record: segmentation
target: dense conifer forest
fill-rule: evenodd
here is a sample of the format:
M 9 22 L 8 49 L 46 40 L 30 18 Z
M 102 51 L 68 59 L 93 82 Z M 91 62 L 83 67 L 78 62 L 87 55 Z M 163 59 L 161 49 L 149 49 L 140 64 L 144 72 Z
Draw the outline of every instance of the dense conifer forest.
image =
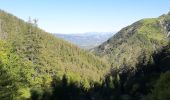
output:
M 99 46 L 89 51 L 86 51 L 53 35 L 39 28 L 36 19 L 30 19 L 26 22 L 0 9 L 0 100 L 170 100 L 170 43 L 169 39 L 170 29 L 170 13 L 159 16 L 161 17 L 155 18 L 143 19 L 131 25 L 124 28 L 108 40 Z

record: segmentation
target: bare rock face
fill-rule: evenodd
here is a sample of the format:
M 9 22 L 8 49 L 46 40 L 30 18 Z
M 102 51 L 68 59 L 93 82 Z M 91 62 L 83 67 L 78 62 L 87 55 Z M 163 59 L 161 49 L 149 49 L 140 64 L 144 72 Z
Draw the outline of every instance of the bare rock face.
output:
M 168 39 L 170 36 L 170 30 L 167 35 Z
M 165 21 L 165 26 L 164 26 L 166 30 L 167 34 L 170 30 L 170 23 L 169 23 Z
M 170 37 L 170 21 L 166 19 L 165 20 L 164 18 L 160 20 L 160 23 L 163 28 L 165 32 L 166 35 L 167 33 L 167 37 Z M 169 12 L 168 14 L 170 14 Z M 164 16 L 164 15 L 163 14 L 163 16 Z M 162 17 L 162 16 L 161 15 L 161 17 Z

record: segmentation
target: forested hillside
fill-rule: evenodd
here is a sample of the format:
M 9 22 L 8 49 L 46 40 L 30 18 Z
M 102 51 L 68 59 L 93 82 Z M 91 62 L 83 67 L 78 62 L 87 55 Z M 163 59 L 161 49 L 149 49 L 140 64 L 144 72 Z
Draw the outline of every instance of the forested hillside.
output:
M 9 100 L 24 99 L 30 98 L 32 89 L 38 88 L 42 89 L 46 89 L 51 87 L 51 83 L 53 79 L 62 80 L 65 76 L 69 83 L 75 83 L 79 86 L 85 87 L 83 89 L 88 89 L 95 82 L 100 83 L 109 66 L 97 57 L 92 54 L 88 53 L 69 43 L 57 38 L 54 36 L 38 28 L 37 24 L 37 20 L 33 20 L 29 19 L 29 21 L 25 22 L 12 15 L 1 10 L 0 13 L 0 69 L 1 73 L 0 80 L 0 98 Z
M 92 100 L 169 100 L 170 94 L 169 90 L 170 86 L 170 75 L 169 77 L 170 70 L 170 66 L 169 68 L 170 62 L 170 58 L 169 60 L 170 54 L 170 44 L 166 45 L 168 46 L 161 47 L 163 48 L 157 50 L 157 53 L 152 54 L 154 64 L 149 64 L 145 65 L 144 66 L 142 62 L 137 65 L 137 69 L 135 73 L 130 70 L 111 70 L 111 72 L 106 75 L 104 81 L 103 79 L 102 84 L 95 83 L 94 85 L 87 90 L 84 90 L 83 87 L 79 87 L 74 84 L 69 84 L 65 76 L 64 78 L 63 78 L 61 82 L 60 82 L 55 79 L 52 84 L 52 93 L 47 91 L 46 90 L 45 95 L 35 95 L 36 100 L 38 99 L 36 98 L 42 98 L 39 100 Z
M 170 61 L 169 57 L 170 55 L 169 46 L 170 24 L 170 12 L 157 18 L 143 19 L 138 21 L 131 25 L 126 27 L 121 30 L 115 35 L 107 41 L 91 51 L 95 53 L 95 54 L 103 58 L 108 60 L 111 64 L 110 72 L 106 77 L 104 82 L 106 85 L 106 92 L 105 92 L 107 96 L 105 100 L 141 100 L 139 99 L 146 100 L 169 100 L 169 77 Z
M 80 49 L 76 46 L 54 36 L 38 28 L 37 20 L 32 20 L 31 18 L 26 22 L 4 11 L 0 10 L 0 100 L 169 100 L 170 98 L 170 59 L 170 43 L 169 39 L 170 33 L 170 13 L 161 16 L 157 18 L 143 19 L 129 26 L 125 27 L 107 41 L 91 51 L 97 55 L 97 56 Z

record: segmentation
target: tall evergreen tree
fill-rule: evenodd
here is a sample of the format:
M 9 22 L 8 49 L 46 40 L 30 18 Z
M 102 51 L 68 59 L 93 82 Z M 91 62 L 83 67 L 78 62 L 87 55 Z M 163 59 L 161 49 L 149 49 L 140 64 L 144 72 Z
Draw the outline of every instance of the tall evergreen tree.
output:
M 4 66 L 0 61 L 0 100 L 13 100 L 16 94 L 17 88 L 16 83 L 15 85 L 15 80 L 11 77 L 12 76 L 8 74 L 7 70 L 5 70 Z
M 37 27 L 36 29 L 37 23 L 37 21 L 33 21 L 36 23 L 32 23 L 31 19 L 29 19 L 27 29 L 28 31 L 24 33 L 24 43 L 25 49 L 24 47 L 25 51 L 25 56 L 26 58 L 34 63 L 36 63 L 38 59 L 38 54 L 40 53 L 41 43 L 40 32 L 39 34 Z

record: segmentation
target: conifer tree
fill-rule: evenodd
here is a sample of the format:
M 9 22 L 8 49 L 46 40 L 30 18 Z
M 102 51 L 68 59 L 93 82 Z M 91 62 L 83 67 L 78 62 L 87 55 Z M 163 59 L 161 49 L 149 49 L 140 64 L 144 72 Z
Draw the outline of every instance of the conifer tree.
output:
M 13 79 L 12 78 L 8 73 L 7 70 L 4 69 L 4 65 L 0 62 L 0 100 L 13 100 L 16 94 L 16 92 L 17 88 L 15 84 L 15 80 Z
M 25 56 L 26 58 L 34 63 L 36 63 L 38 59 L 38 55 L 40 52 L 40 50 L 39 50 L 41 47 L 41 41 L 40 36 L 36 27 L 37 27 L 37 20 L 33 21 L 35 22 L 33 24 L 30 18 L 28 22 L 29 25 L 27 26 L 28 30 L 24 35 L 25 40 L 24 38 L 25 52 Z

